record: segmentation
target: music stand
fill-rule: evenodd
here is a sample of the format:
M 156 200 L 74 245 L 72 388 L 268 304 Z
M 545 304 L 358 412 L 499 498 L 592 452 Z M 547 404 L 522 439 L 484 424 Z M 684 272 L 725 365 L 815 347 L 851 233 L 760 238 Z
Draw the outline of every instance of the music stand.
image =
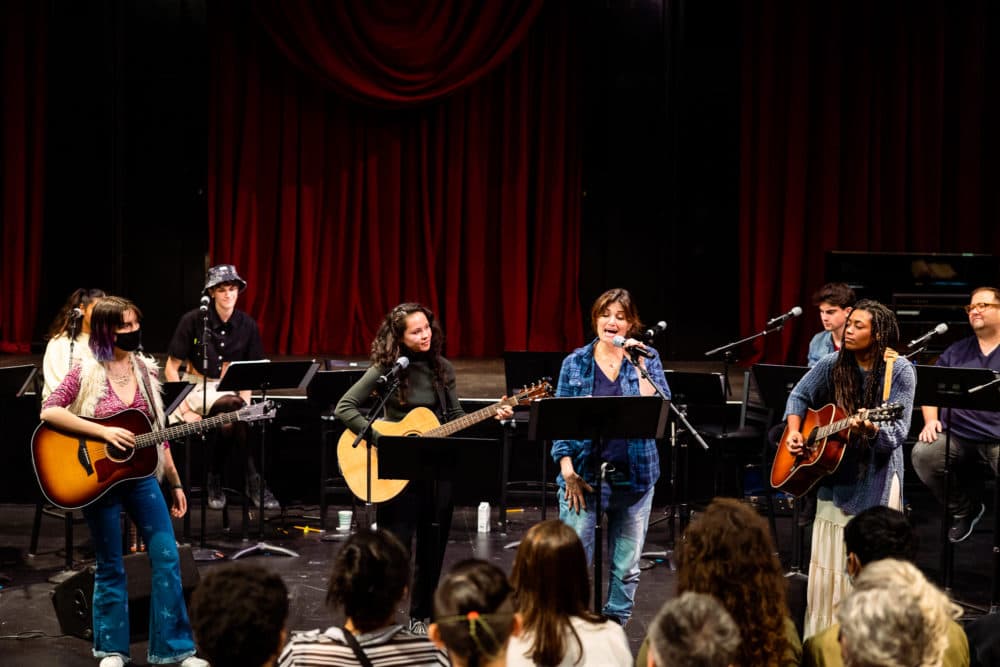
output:
M 320 365 L 314 361 L 298 361 L 272 362 L 268 360 L 257 361 L 237 361 L 230 363 L 218 386 L 218 391 L 229 391 L 260 390 L 262 399 L 266 399 L 268 390 L 279 389 L 305 389 Z M 258 504 L 258 537 L 263 539 L 264 511 L 264 500 L 267 432 L 266 422 L 261 424 L 260 443 L 260 478 Z M 298 556 L 294 551 L 260 542 L 256 545 L 234 554 L 233 559 L 258 552 L 275 553 L 283 555 Z M 248 521 L 244 504 L 243 531 L 246 536 Z M 250 459 L 248 454 L 245 471 L 249 472 L 249 463 Z
M 969 410 L 1000 411 L 1000 403 L 996 391 L 979 391 L 986 385 L 990 384 L 997 376 L 992 370 L 984 368 L 965 368 L 916 365 L 917 383 L 914 400 L 914 406 L 935 406 L 940 410 L 945 409 L 950 410 L 956 408 Z M 950 419 L 940 419 L 945 425 L 944 507 L 941 526 L 942 551 L 941 555 L 942 587 L 950 596 L 952 584 L 954 544 L 948 538 L 950 515 L 951 437 Z M 999 597 L 997 587 L 1000 580 L 1000 544 L 995 526 L 994 533 L 994 569 L 990 612 L 996 609 Z M 963 606 L 985 612 L 986 610 L 958 600 Z
M 181 403 L 193 389 L 195 385 L 185 381 L 176 382 L 162 382 L 160 389 L 161 396 L 164 409 L 163 413 L 166 420 L 179 407 Z M 190 491 L 191 455 L 190 446 L 188 446 L 184 459 L 184 476 L 183 480 L 187 491 Z M 186 511 L 183 521 L 183 536 L 186 541 L 190 540 L 191 513 Z
M 328 437 L 336 431 L 336 419 L 332 413 L 332 409 L 343 396 L 365 373 L 365 369 L 341 363 L 336 367 L 343 370 L 316 371 L 307 387 L 307 397 L 309 402 L 320 410 L 321 429 L 320 438 L 321 453 L 320 472 L 320 515 L 319 522 L 321 531 L 326 529 L 327 502 L 326 503 L 327 492 L 331 487 L 327 486 L 328 470 Z M 354 495 L 349 491 L 354 507 Z M 331 366 L 329 360 L 326 365 Z M 341 489 L 336 486 L 332 489 Z
M 564 439 L 591 440 L 591 457 L 593 461 L 593 476 L 595 493 L 594 564 L 594 609 L 599 614 L 603 603 L 602 581 L 603 577 L 602 510 L 602 485 L 606 463 L 602 464 L 597 454 L 603 450 L 603 442 L 609 439 L 660 439 L 663 435 L 671 403 L 656 396 L 605 397 L 565 397 L 540 399 L 532 402 L 528 438 L 532 441 Z M 582 475 L 586 471 L 577 471 Z
M 789 396 L 796 385 L 809 370 L 808 366 L 790 366 L 767 364 L 754 364 L 751 370 L 762 404 L 775 415 L 783 415 Z M 798 523 L 799 505 L 793 501 L 792 540 L 791 569 L 785 576 L 790 578 L 807 577 L 802 571 L 802 537 L 803 527 Z M 773 489 L 768 478 L 763 484 L 772 507 L 771 513 L 773 517 Z M 764 450 L 770 446 L 769 434 L 765 434 Z M 772 526 L 776 545 L 777 541 L 776 527 Z M 762 470 L 762 474 L 768 474 L 767 470 Z
M 37 373 L 37 368 L 33 365 L 20 365 L 16 366 L 9 366 L 0 368 L 0 396 L 14 398 L 20 397 L 32 389 L 32 382 L 35 378 Z

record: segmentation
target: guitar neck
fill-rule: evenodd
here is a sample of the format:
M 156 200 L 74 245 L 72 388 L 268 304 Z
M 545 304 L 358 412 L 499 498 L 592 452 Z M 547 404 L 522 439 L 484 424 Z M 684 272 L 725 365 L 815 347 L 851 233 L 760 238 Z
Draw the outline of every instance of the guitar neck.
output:
M 851 420 L 858 416 L 864 419 L 865 409 L 855 414 L 832 423 L 826 426 L 817 429 L 816 436 L 817 440 L 822 439 L 839 432 L 849 427 Z
M 422 434 L 425 437 L 446 437 L 473 425 L 495 416 L 497 409 L 505 405 L 511 404 L 503 400 L 449 422 Z
M 137 449 L 157 445 L 165 441 L 202 433 L 226 424 L 239 421 L 239 410 L 189 423 L 183 423 L 164 429 L 136 436 L 136 442 L 135 446 Z

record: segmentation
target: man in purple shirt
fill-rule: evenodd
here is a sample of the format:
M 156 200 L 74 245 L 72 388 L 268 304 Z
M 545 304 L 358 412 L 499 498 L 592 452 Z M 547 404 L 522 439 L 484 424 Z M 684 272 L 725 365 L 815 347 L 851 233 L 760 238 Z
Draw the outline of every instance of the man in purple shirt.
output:
M 997 472 L 1000 441 L 1000 412 L 951 409 L 947 413 L 951 434 L 950 448 L 952 477 L 961 481 L 950 486 L 949 511 L 953 517 L 948 539 L 953 542 L 961 542 L 969 536 L 986 509 L 982 501 L 984 475 L 989 471 L 995 476 Z M 1000 290 L 991 286 L 974 289 L 966 309 L 974 335 L 956 342 L 947 348 L 936 362 L 939 367 L 986 368 L 1000 373 Z M 929 487 L 940 502 L 944 504 L 944 484 L 945 426 L 940 419 L 938 407 L 922 406 L 922 412 L 925 424 L 911 455 L 915 471 L 925 485 Z

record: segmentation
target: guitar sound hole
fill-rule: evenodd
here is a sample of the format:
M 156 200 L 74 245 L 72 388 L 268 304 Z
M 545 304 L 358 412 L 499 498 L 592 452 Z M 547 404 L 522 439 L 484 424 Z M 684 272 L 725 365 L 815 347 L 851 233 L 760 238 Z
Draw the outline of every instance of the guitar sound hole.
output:
M 129 448 L 125 451 L 122 451 L 110 444 L 106 444 L 105 449 L 107 458 L 120 463 L 129 460 L 134 454 L 134 448 Z

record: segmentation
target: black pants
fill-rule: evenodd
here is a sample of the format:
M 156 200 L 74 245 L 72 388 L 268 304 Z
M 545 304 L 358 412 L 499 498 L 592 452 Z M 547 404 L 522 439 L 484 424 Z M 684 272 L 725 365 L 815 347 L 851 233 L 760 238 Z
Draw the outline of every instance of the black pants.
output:
M 411 551 L 414 570 L 410 592 L 410 616 L 419 619 L 432 617 L 433 595 L 440 578 L 445 550 L 448 542 L 453 512 L 452 490 L 450 481 L 440 481 L 436 483 L 428 481 L 412 481 L 398 497 L 377 506 L 377 522 L 379 527 L 389 530 Z

